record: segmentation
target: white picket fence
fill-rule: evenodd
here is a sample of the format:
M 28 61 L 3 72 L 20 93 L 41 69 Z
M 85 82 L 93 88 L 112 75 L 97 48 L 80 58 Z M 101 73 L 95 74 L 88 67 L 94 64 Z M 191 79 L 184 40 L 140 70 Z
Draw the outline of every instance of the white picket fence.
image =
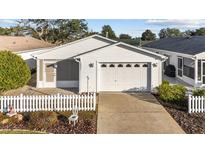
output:
M 200 113 L 205 112 L 205 97 L 203 96 L 195 96 L 189 95 L 188 102 L 188 112 L 191 113 Z
M 96 93 L 88 93 L 90 94 L 80 95 L 59 95 L 61 94 L 53 95 L 34 95 L 28 96 L 24 95 L 16 96 L 0 96 L 0 112 L 5 112 L 9 111 L 9 107 L 13 107 L 13 109 L 17 112 L 26 112 L 45 111 L 69 111 L 73 109 L 73 108 L 77 108 L 80 111 L 91 111 L 96 109 Z

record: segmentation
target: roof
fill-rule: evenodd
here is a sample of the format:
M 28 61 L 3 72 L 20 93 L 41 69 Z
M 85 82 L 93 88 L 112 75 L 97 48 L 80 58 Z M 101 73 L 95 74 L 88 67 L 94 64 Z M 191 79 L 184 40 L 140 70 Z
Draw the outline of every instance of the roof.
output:
M 180 53 L 194 55 L 198 54 L 205 51 L 205 36 L 192 36 L 190 37 L 182 37 L 166 38 L 157 40 L 146 44 L 142 46 L 144 47 L 153 48 L 162 50 L 166 50 Z
M 42 48 L 54 47 L 54 44 L 49 43 L 41 40 L 36 39 L 32 37 L 18 36 L 0 36 L 0 51 L 3 50 L 7 50 L 15 52 L 23 51 L 28 50 L 30 50 Z
M 85 38 L 80 39 L 73 42 L 68 43 L 63 45 L 51 48 L 42 52 L 31 54 L 35 57 L 46 59 L 64 59 L 73 57 L 80 54 L 88 52 L 105 47 L 117 42 L 117 41 L 109 39 L 105 37 L 98 35 L 94 34 L 96 35 L 89 36 Z
M 147 53 L 151 55 L 159 58 L 159 57 L 163 59 L 165 58 L 167 58 L 162 55 L 155 53 L 151 52 L 151 51 L 134 46 L 125 43 L 114 41 L 116 40 L 109 39 L 105 37 L 96 34 L 73 42 L 60 46 L 52 48 L 48 50 L 34 54 L 33 55 L 34 57 L 38 57 L 40 59 L 63 59 L 72 58 L 85 54 L 95 51 L 110 47 L 116 45 L 122 45 L 130 48 L 130 50 L 136 49 Z
M 113 47 L 111 46 L 116 46 L 126 48 L 130 50 L 139 52 L 140 51 L 152 56 L 158 58 L 163 59 L 167 59 L 167 57 L 163 55 L 156 53 L 150 51 L 143 48 L 138 47 L 124 43 L 125 42 L 119 42 L 115 43 L 111 45 L 103 47 L 102 48 L 87 52 L 77 55 L 74 57 L 78 57 L 85 54 L 96 51 L 102 50 L 106 48 Z

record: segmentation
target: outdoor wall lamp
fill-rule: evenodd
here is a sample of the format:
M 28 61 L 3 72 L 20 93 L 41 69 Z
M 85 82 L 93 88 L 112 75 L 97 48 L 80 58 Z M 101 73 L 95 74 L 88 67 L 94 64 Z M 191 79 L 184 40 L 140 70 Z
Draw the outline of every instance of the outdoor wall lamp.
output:
M 91 67 L 94 67 L 94 63 L 90 63 L 89 66 L 89 67 L 93 68 Z

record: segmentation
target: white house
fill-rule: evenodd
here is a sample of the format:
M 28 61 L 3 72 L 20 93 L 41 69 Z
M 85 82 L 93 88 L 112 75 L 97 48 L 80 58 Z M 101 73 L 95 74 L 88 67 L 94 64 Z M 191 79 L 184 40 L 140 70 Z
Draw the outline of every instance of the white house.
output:
M 162 81 L 162 63 L 167 57 L 150 51 L 113 40 L 97 35 L 93 35 L 67 44 L 52 48 L 48 50 L 36 53 L 32 55 L 37 58 L 37 87 L 41 88 L 48 87 L 78 88 L 79 88 L 79 92 L 89 92 L 112 91 L 149 91 L 160 84 Z
M 51 47 L 55 46 L 54 45 L 47 42 L 36 39 L 31 37 L 17 36 L 0 36 L 0 51 L 7 50 L 12 52 L 16 54 L 21 56 L 27 63 L 31 70 L 32 69 L 36 67 L 36 61 L 32 56 L 32 54 L 48 49 Z
M 194 36 L 190 37 L 180 37 L 170 38 L 160 39 L 156 41 L 146 44 L 143 48 L 153 52 L 162 54 L 168 57 L 168 58 L 164 63 L 164 69 L 167 65 L 171 64 L 175 66 L 176 70 L 176 77 L 191 85 L 195 87 L 204 87 L 205 85 L 205 37 L 203 36 Z

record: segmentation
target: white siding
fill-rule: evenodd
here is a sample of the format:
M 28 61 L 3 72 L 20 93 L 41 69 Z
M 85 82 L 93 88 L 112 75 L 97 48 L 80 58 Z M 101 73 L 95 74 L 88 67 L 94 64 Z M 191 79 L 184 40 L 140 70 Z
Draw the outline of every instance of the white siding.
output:
M 99 90 L 99 86 L 100 78 L 99 80 L 100 74 L 100 70 L 99 63 L 104 62 L 132 62 L 147 62 L 156 63 L 157 67 L 153 69 L 151 73 L 153 77 L 152 82 L 152 86 L 154 87 L 158 86 L 161 82 L 161 76 L 159 76 L 161 71 L 161 61 L 154 58 L 150 56 L 140 53 L 116 46 L 112 46 L 107 48 L 79 56 L 81 58 L 80 81 L 80 92 L 89 91 L 94 92 Z M 94 66 L 89 68 L 89 64 L 94 64 Z

